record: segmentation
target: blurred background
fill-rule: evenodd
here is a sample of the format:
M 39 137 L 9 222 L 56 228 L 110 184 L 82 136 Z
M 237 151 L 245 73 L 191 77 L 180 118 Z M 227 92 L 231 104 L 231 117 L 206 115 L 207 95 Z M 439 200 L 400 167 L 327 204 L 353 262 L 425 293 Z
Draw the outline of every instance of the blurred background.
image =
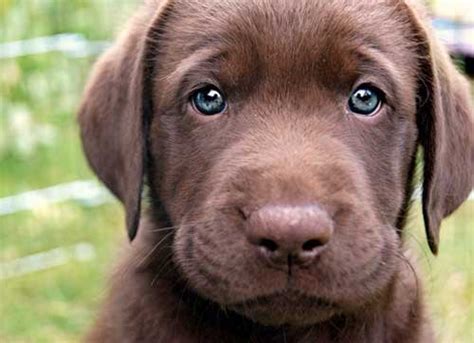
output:
M 125 238 L 124 221 L 121 207 L 95 179 L 82 156 L 75 116 L 81 93 L 92 64 L 111 41 L 137 4 L 139 0 L 0 0 L 0 342 L 76 342 L 91 323 L 104 293 L 107 274 L 114 261 L 119 245 Z M 419 204 L 414 206 L 405 238 L 417 253 L 430 307 L 441 342 L 474 342 L 474 269 L 473 265 L 474 227 L 474 201 L 470 201 L 443 224 L 440 255 L 435 259 L 430 255 L 424 236 Z M 473 4 L 464 0 L 440 0 L 431 3 L 437 18 L 434 22 L 441 37 L 450 48 L 460 68 L 472 73 L 474 13 Z

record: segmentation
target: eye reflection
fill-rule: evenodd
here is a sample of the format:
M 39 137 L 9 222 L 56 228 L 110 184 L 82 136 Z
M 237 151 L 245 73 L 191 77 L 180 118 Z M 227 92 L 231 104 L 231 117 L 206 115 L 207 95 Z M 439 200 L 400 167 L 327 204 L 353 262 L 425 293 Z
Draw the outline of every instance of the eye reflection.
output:
M 221 113 L 225 111 L 227 104 L 225 99 L 223 95 L 220 90 L 213 86 L 206 86 L 196 91 L 192 94 L 191 99 L 194 108 L 202 114 L 207 116 L 216 115 Z
M 375 115 L 381 107 L 383 100 L 383 95 L 382 91 L 375 87 L 370 85 L 362 85 L 354 91 L 351 95 L 349 99 L 349 109 L 354 113 L 359 114 L 357 115 L 371 116 Z

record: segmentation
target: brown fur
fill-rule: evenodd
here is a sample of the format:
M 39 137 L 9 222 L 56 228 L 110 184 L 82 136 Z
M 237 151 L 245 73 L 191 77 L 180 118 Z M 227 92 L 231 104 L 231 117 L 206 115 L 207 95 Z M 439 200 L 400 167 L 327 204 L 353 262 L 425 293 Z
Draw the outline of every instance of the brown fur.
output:
M 471 189 L 474 154 L 472 108 L 467 85 L 426 26 L 423 10 L 412 1 L 390 0 L 383 1 L 193 0 L 150 1 L 139 11 L 114 47 L 98 62 L 86 92 L 79 116 L 85 152 L 97 175 L 125 205 L 129 237 L 135 241 L 125 248 L 101 314 L 86 341 L 101 342 L 430 342 L 434 340 L 424 308 L 419 282 L 407 259 L 401 237 L 412 192 L 416 153 L 420 145 L 424 150 L 424 176 L 423 209 L 428 240 L 433 253 L 438 252 L 440 220 L 452 213 L 466 198 Z M 267 264 L 246 237 L 261 220 L 246 220 L 268 204 L 298 207 L 313 203 L 331 228 L 329 241 L 311 264 L 275 268 Z M 347 98 L 356 85 L 366 82 L 374 83 L 386 92 L 386 104 L 375 118 L 358 118 L 346 110 Z M 200 116 L 188 101 L 191 92 L 206 82 L 217 86 L 227 95 L 229 106 L 224 114 L 210 117 Z M 141 214 L 140 203 L 144 179 L 148 188 L 149 210 Z M 285 230 L 281 224 L 292 220 L 291 214 L 277 215 L 279 224 L 268 230 Z

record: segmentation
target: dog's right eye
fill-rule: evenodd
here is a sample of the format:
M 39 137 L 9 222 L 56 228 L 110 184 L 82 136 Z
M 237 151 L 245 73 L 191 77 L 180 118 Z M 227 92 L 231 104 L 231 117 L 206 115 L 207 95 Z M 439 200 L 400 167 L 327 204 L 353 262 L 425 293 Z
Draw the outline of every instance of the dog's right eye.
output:
M 202 88 L 195 91 L 191 96 L 191 100 L 192 104 L 197 111 L 204 115 L 208 116 L 220 114 L 226 110 L 227 104 L 224 96 L 220 90 L 213 86 L 207 86 Z

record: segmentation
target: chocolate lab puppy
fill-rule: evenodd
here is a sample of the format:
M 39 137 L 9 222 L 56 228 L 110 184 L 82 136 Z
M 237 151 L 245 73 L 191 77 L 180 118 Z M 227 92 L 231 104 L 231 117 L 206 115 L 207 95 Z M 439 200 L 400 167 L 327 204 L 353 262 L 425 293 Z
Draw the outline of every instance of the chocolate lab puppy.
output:
M 474 154 L 472 106 L 467 85 L 427 27 L 423 10 L 409 0 L 354 1 L 350 0 L 167 0 L 146 2 L 112 49 L 98 61 L 78 115 L 85 152 L 95 173 L 124 204 L 129 238 L 134 242 L 125 248 L 98 320 L 86 340 L 90 342 L 217 342 L 434 342 L 434 338 L 424 307 L 421 286 L 405 254 L 402 234 L 413 191 L 417 151 L 423 150 L 423 212 L 429 245 L 434 254 L 438 252 L 440 223 L 466 199 L 472 187 Z M 147 210 L 140 211 L 145 185 Z

